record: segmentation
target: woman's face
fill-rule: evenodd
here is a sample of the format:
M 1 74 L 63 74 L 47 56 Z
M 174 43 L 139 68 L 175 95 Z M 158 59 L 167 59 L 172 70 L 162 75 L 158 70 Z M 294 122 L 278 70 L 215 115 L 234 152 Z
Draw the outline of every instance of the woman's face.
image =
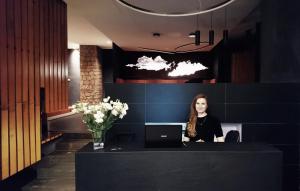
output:
M 195 105 L 196 110 L 198 113 L 202 113 L 206 112 L 208 106 L 207 104 L 207 100 L 204 98 L 198 98 Z

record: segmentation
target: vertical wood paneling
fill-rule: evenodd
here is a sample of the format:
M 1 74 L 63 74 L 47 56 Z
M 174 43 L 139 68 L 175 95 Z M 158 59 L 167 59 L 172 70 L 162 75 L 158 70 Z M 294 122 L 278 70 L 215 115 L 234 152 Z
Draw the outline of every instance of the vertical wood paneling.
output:
M 40 105 L 36 105 L 38 106 L 35 106 L 36 114 L 35 112 L 36 124 L 36 161 L 42 160 L 41 159 L 41 126 L 40 109 Z
M 23 123 L 22 119 L 23 115 L 22 110 L 22 103 L 20 102 L 16 104 L 16 114 L 17 136 L 17 170 L 19 171 L 23 169 L 24 169 L 24 148 L 23 127 Z
M 44 79 L 45 77 L 45 66 L 44 68 L 45 60 L 44 48 L 45 44 L 44 42 L 45 40 L 45 33 L 44 29 L 45 17 L 44 18 L 45 12 L 45 0 L 40 0 L 39 3 L 39 20 L 40 32 L 39 30 L 40 42 L 39 48 L 40 52 L 40 85 L 41 87 L 45 87 Z
M 24 167 L 24 161 L 23 136 L 22 107 L 22 59 L 21 61 L 22 55 L 21 49 L 22 47 L 22 36 L 21 19 L 20 21 L 21 15 L 21 0 L 15 0 L 15 23 L 14 21 L 15 27 L 15 43 L 16 49 L 15 53 L 16 63 L 16 125 L 17 131 L 16 129 L 17 137 L 17 170 L 19 171 L 23 169 Z
M 62 96 L 61 91 L 62 93 L 61 75 L 62 57 L 61 53 L 62 47 L 61 39 L 62 39 L 61 31 L 64 30 L 60 27 L 57 27 L 57 38 L 58 52 L 57 50 L 58 58 L 57 66 L 58 70 L 58 77 L 57 79 L 59 83 L 58 84 L 58 108 L 59 110 L 63 109 L 62 104 Z M 60 2 L 58 0 L 57 13 L 57 17 L 58 15 L 57 22 L 57 26 L 61 26 L 61 15 L 62 11 Z
M 10 174 L 15 174 L 17 171 L 17 156 L 16 149 L 17 151 L 16 142 L 16 99 L 15 92 L 16 88 L 15 83 L 15 41 L 14 8 L 14 1 L 7 1 L 7 7 L 6 5 L 7 15 L 7 47 L 8 55 L 7 53 L 8 75 L 8 85 L 9 107 L 9 152 Z
M 64 5 L 64 41 L 63 46 L 64 44 L 63 61 L 65 70 L 64 83 L 64 87 L 65 95 L 64 97 L 65 101 L 64 101 L 65 103 L 64 108 L 68 108 L 68 80 L 67 82 L 68 74 L 68 65 L 66 61 L 67 47 L 67 38 L 68 40 L 67 35 L 67 7 L 65 3 Z
M 54 5 L 53 1 L 49 1 L 49 33 L 50 31 L 49 40 L 49 80 L 50 86 L 49 90 L 50 104 L 50 110 L 51 112 L 54 111 L 54 91 L 53 66 L 54 58 L 53 60 L 54 55 L 53 51 L 54 49 L 53 45 L 54 41 L 54 20 L 53 21 L 54 13 Z
M 41 147 L 40 118 L 40 47 L 40 23 L 39 4 L 40 0 L 34 0 L 34 88 L 35 96 L 34 94 L 35 100 L 34 106 L 35 108 L 34 114 L 35 128 L 35 133 L 36 161 L 40 160 L 41 156 Z
M 24 145 L 24 159 L 25 167 L 29 166 L 30 164 L 30 155 L 29 126 L 29 100 L 28 95 L 29 97 L 28 78 L 28 51 L 29 53 L 28 44 L 28 4 L 27 0 L 21 0 L 22 6 L 21 5 L 22 10 L 22 40 L 22 96 L 23 116 L 23 125 Z
M 50 112 L 50 82 L 49 78 L 50 74 L 49 68 L 50 70 L 50 54 L 49 56 L 50 50 L 50 42 L 49 40 L 50 36 L 50 32 L 49 28 L 50 24 L 49 13 L 49 1 L 44 1 L 45 11 L 44 9 L 45 15 L 44 13 L 45 18 L 44 27 L 44 37 L 45 35 L 44 42 L 45 46 L 44 46 L 45 64 L 44 85 L 45 83 L 45 95 L 48 95 L 46 96 L 45 97 L 45 110 L 46 112 Z
M 0 52 L 1 60 L 0 58 L 1 86 L 1 179 L 7 178 L 9 175 L 9 149 L 8 128 L 8 84 L 7 86 L 8 81 L 7 70 L 8 72 L 7 63 L 7 47 L 6 16 L 7 12 L 6 11 L 6 1 L 1 0 L 0 3 L 0 43 L 1 47 Z
M 57 102 L 58 98 L 57 90 L 57 52 L 58 47 L 57 38 L 58 40 L 57 29 L 59 27 L 56 27 L 58 23 L 57 22 L 57 1 L 55 0 L 53 0 L 53 21 L 54 25 L 53 30 L 54 34 L 53 43 L 53 98 L 57 98 L 53 100 L 54 106 L 54 111 L 57 110 L 58 110 L 58 106 Z
M 9 149 L 8 128 L 8 110 L 1 110 L 1 147 L 1 166 L 1 178 L 3 179 L 9 177 Z M 3 88 L 3 86 L 0 87 Z
M 33 17 L 34 13 L 33 6 L 33 0 L 28 0 L 28 18 L 29 34 L 28 39 L 29 39 L 28 43 L 29 49 L 29 57 L 28 55 L 29 61 L 29 115 L 30 135 L 30 154 L 31 164 L 35 163 L 36 159 L 36 155 L 35 136 L 35 120 L 34 97 L 35 93 L 34 88 L 34 41 L 34 32 Z
M 0 0 L 0 85 L 1 89 L 0 96 L 0 122 L 1 126 L 0 135 L 1 139 L 0 144 L 0 179 L 2 180 L 10 176 L 41 159 L 40 95 L 40 87 L 45 87 L 45 92 L 46 112 L 60 112 L 67 109 L 67 67 L 65 54 L 67 49 L 67 37 L 66 4 L 60 0 Z
M 2 178 L 2 152 L 1 154 L 2 150 L 1 136 L 2 122 L 2 113 L 1 96 L 1 90 L 0 93 L 0 181 Z M 3 25 L 1 17 L 2 17 L 2 13 L 1 15 L 2 10 L 1 6 L 4 6 L 1 4 L 3 4 L 1 0 L 0 2 L 0 58 L 2 58 L 3 46 L 4 35 L 3 36 L 2 32 L 3 34 L 2 29 L 3 31 L 2 26 Z M 1 71 L 0 72 L 0 91 L 1 89 L 2 79 L 1 75 Z M 0 70 L 1 70 L 2 64 L 2 59 L 0 59 Z
M 64 58 L 64 34 L 65 36 L 64 30 L 65 32 L 64 27 L 64 6 L 61 6 L 61 10 L 62 14 L 60 21 L 61 25 L 60 23 L 60 28 L 62 29 L 61 34 L 62 39 L 61 40 L 61 44 L 62 48 L 61 53 L 61 63 L 62 75 L 61 79 L 62 89 L 61 93 L 62 101 L 61 99 L 62 105 L 62 107 L 65 108 L 65 93 L 66 91 L 64 79 L 65 75 Z

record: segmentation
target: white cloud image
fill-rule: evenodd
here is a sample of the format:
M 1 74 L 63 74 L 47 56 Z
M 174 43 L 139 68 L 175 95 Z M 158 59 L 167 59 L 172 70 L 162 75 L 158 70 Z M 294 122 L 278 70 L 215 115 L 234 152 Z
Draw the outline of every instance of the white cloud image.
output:
M 144 57 L 139 58 L 137 62 L 137 64 L 129 64 L 125 66 L 132 67 L 137 67 L 137 69 L 142 70 L 152 70 L 157 71 L 165 69 L 166 70 L 170 68 L 170 64 L 167 64 L 167 61 L 166 61 L 159 56 L 157 56 L 153 61 L 152 57 L 148 58 L 150 57 L 142 56 Z
M 200 63 L 192 63 L 189 61 L 185 62 L 185 61 L 178 63 L 176 68 L 170 72 L 169 71 L 168 76 L 176 77 L 177 76 L 182 76 L 195 74 L 198 71 L 208 69 L 208 68 L 204 66 Z
M 177 64 L 173 63 L 167 64 L 167 61 L 166 61 L 159 56 L 157 56 L 153 61 L 152 57 L 143 56 L 137 60 L 137 64 L 129 64 L 125 66 L 130 67 L 135 67 L 140 70 L 150 70 L 154 71 L 165 70 L 171 69 L 171 65 L 177 65 L 175 69 L 168 73 L 168 76 L 174 77 L 179 76 L 191 75 L 196 73 L 198 71 L 208 69 L 208 68 L 200 63 L 191 63 L 190 61 L 186 61 L 180 62 Z

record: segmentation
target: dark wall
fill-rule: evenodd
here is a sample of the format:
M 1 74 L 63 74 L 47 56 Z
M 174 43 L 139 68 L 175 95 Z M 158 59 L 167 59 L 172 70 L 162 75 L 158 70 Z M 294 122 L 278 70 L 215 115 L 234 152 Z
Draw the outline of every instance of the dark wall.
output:
M 231 84 L 218 84 L 212 85 L 194 84 L 113 84 L 105 83 L 105 93 L 115 99 L 117 98 L 129 104 L 129 108 L 128 115 L 123 119 L 117 122 L 112 131 L 116 134 L 121 133 L 131 133 L 135 135 L 136 142 L 143 143 L 144 133 L 144 122 L 186 122 L 188 117 L 190 102 L 195 95 L 201 92 L 207 94 L 209 99 L 209 110 L 211 114 L 217 116 L 222 122 L 233 123 L 242 123 L 243 127 L 242 132 L 244 142 L 264 142 L 273 145 L 283 151 L 284 171 L 284 182 L 285 190 L 292 190 L 297 188 L 297 179 L 299 156 L 299 145 L 300 111 L 300 84 L 247 84 L 243 85 Z
M 262 82 L 300 82 L 300 43 L 300 21 L 298 16 L 300 8 L 300 1 L 289 0 L 285 1 L 279 0 L 266 0 L 262 2 L 262 11 L 261 56 L 261 75 L 260 77 Z
M 114 81 L 113 77 L 114 75 L 113 55 L 113 50 L 109 49 L 100 49 L 99 47 L 98 51 L 100 52 L 98 52 L 100 63 L 102 63 L 103 75 L 103 83 L 113 83 Z
M 113 81 L 115 82 L 118 77 L 119 79 L 121 67 L 123 62 L 124 62 L 125 52 L 119 47 L 115 44 L 113 42 L 112 55 L 112 65 L 113 73 L 112 71 L 113 77 Z
M 76 102 L 80 100 L 80 61 L 79 50 L 73 50 L 69 49 L 68 52 L 67 56 L 68 58 L 68 78 L 71 80 L 68 82 L 69 100 L 69 105 L 75 104 Z

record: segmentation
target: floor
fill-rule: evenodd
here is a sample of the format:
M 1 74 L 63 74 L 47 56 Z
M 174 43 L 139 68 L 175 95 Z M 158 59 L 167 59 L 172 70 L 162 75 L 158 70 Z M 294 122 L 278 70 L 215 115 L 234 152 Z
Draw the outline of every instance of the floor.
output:
M 23 191 L 75 191 L 75 151 L 79 149 L 90 141 L 90 139 L 64 139 L 56 145 L 56 151 L 47 156 L 42 158 L 42 160 L 38 163 L 36 167 L 37 171 L 37 178 L 22 188 Z

